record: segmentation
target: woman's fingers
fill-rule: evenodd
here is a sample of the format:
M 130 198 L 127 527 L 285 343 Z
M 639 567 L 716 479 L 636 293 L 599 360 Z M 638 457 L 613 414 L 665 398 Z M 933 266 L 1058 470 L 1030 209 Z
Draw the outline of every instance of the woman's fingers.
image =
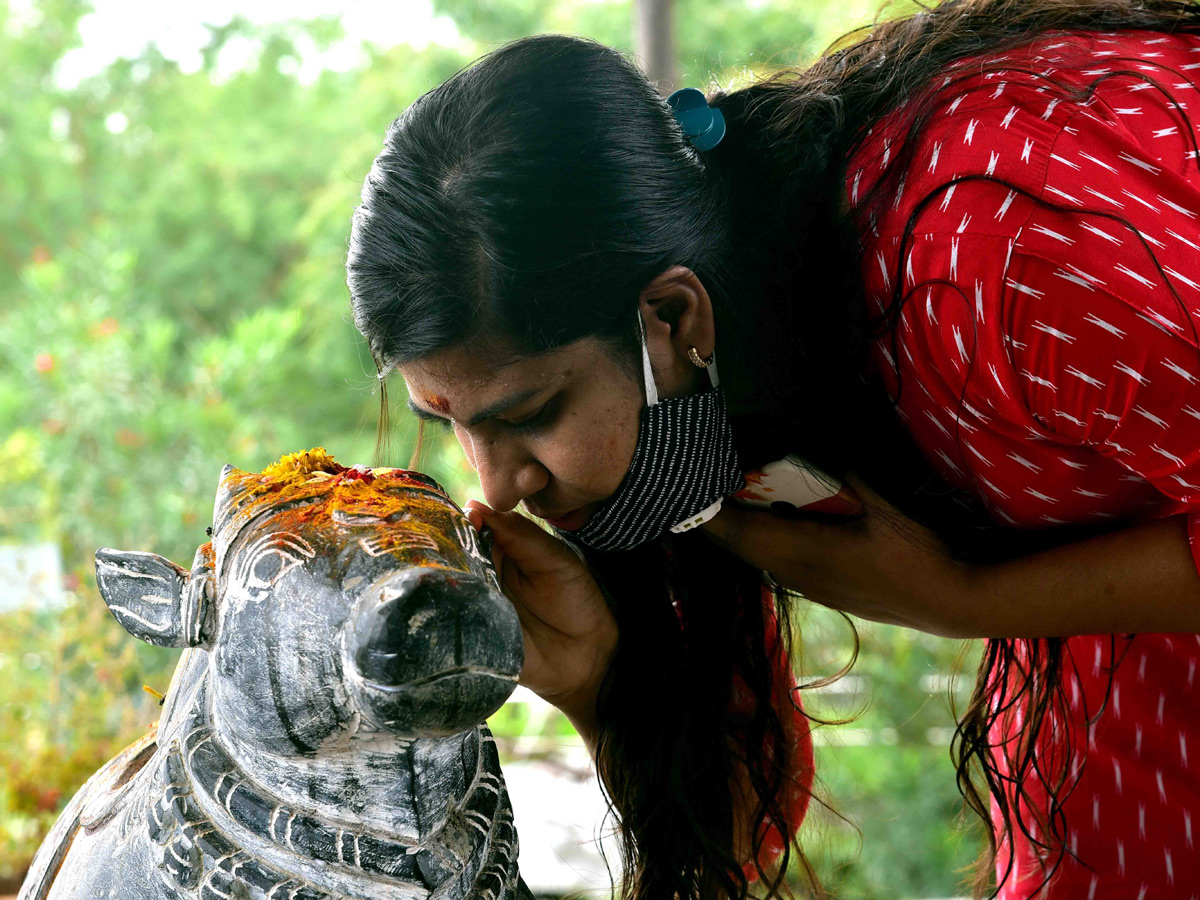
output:
M 509 563 L 515 565 L 528 575 L 534 575 L 561 570 L 565 565 L 578 564 L 579 560 L 565 543 L 551 535 L 523 516 L 514 512 L 497 512 L 481 504 L 473 506 L 469 504 L 470 508 L 481 517 L 481 525 L 491 530 L 493 537 L 493 546 L 499 546 L 503 551 Z
M 464 513 L 472 526 L 478 531 L 484 527 L 484 520 L 485 512 L 491 514 L 492 510 L 480 501 L 474 500 L 469 500 L 463 508 Z

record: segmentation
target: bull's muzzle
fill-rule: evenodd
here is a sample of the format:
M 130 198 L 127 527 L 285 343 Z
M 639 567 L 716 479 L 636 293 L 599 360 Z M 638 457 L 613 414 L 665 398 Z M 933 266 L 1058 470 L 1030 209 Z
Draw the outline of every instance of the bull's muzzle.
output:
M 367 708 L 362 711 L 379 726 L 396 733 L 422 737 L 456 734 L 479 723 L 498 709 L 512 692 L 523 663 L 522 633 L 517 615 L 509 601 L 472 574 L 451 570 L 427 567 L 404 570 L 377 581 L 361 595 L 348 646 L 357 674 L 360 700 Z

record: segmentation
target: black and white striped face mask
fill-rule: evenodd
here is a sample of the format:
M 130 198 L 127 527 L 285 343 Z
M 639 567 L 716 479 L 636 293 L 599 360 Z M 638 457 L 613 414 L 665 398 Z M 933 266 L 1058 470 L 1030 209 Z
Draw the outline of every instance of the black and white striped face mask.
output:
M 567 538 L 598 550 L 629 550 L 671 531 L 677 533 L 696 527 L 716 515 L 725 497 L 743 488 L 745 483 L 734 446 L 732 432 L 714 361 L 707 369 L 712 388 L 698 394 L 660 401 L 650 364 L 644 329 L 639 316 L 647 404 L 640 413 L 638 438 L 629 470 L 614 494 L 603 503 L 579 530 L 559 533 Z

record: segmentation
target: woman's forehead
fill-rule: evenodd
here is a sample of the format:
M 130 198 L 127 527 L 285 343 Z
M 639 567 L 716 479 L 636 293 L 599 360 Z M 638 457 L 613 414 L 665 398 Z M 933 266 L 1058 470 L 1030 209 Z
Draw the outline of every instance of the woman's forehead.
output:
M 396 367 L 408 387 L 411 401 L 425 411 L 466 421 L 479 411 L 516 395 L 542 391 L 564 383 L 595 364 L 598 353 L 603 353 L 602 344 L 594 339 L 582 339 L 553 350 L 536 354 L 520 354 L 509 348 L 471 343 L 460 344 Z

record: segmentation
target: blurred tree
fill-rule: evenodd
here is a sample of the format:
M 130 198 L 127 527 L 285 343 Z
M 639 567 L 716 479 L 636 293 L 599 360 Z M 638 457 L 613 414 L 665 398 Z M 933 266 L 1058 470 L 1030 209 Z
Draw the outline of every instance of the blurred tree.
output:
M 677 66 L 674 42 L 674 0 L 634 0 L 634 36 L 637 55 L 642 61 L 649 80 L 656 83 L 664 97 L 672 92 L 677 81 Z

